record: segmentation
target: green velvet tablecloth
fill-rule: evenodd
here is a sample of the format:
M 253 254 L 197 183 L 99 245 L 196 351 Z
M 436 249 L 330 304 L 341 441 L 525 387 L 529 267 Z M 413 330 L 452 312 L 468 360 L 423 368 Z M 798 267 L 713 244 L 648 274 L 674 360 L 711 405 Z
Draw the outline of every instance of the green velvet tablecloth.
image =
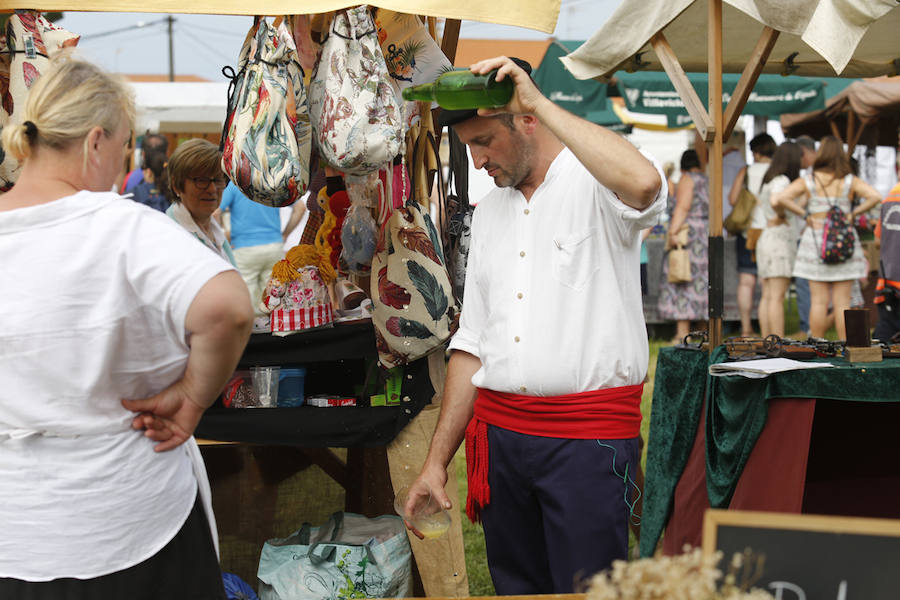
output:
M 744 466 L 766 421 L 767 400 L 779 398 L 803 398 L 869 402 L 900 402 L 900 360 L 887 360 L 876 363 L 851 363 L 842 358 L 813 359 L 817 362 L 830 362 L 836 367 L 784 372 L 762 379 L 750 379 L 738 376 L 708 377 L 708 365 L 727 360 L 724 346 L 720 346 L 710 355 L 698 351 L 673 347 L 660 349 L 657 361 L 648 446 L 640 547 L 642 556 L 652 556 L 672 508 L 674 491 L 691 451 L 706 390 L 710 391 L 706 411 L 706 469 L 707 489 L 711 507 L 727 507 Z

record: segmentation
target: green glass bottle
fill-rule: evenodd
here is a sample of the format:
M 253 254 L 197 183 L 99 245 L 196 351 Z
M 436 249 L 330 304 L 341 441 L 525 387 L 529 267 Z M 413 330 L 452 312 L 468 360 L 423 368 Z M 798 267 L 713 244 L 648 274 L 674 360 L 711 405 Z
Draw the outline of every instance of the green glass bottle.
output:
M 435 102 L 444 109 L 455 110 L 503 107 L 512 99 L 514 84 L 509 76 L 499 82 L 495 80 L 496 70 L 483 75 L 473 73 L 467 69 L 450 71 L 442 74 L 432 83 L 409 87 L 403 90 L 402 95 L 405 100 Z

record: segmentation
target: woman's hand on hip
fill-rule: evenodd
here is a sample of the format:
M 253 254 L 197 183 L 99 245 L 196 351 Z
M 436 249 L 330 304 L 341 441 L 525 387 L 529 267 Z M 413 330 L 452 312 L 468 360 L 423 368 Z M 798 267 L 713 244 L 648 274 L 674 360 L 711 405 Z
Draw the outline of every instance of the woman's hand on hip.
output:
M 143 430 L 146 437 L 158 443 L 154 449 L 158 452 L 171 450 L 188 440 L 192 435 L 204 411 L 204 407 L 192 400 L 180 381 L 149 398 L 134 400 L 122 399 L 122 405 L 128 410 L 138 413 L 132 421 L 132 429 Z

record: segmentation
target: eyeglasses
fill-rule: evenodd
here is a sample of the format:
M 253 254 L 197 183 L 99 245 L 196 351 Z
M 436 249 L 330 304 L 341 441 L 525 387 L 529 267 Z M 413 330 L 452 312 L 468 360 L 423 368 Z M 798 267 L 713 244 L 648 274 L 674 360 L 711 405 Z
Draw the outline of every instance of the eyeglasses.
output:
M 213 178 L 207 177 L 191 177 L 189 178 L 194 184 L 194 185 L 200 189 L 207 189 L 211 183 L 214 183 L 217 188 L 226 188 L 228 181 L 228 179 L 224 177 L 217 177 Z

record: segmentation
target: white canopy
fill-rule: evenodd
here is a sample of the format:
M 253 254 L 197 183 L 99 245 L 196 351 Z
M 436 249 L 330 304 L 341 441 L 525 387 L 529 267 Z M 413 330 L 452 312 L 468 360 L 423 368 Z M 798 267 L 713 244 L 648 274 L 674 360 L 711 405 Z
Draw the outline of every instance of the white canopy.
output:
M 896 73 L 900 55 L 900 11 L 897 0 L 723 0 L 722 72 L 741 72 L 752 54 L 764 25 L 780 32 L 763 72 L 817 76 L 868 77 Z M 610 75 L 617 69 L 644 68 L 661 71 L 661 63 L 649 42 L 657 32 L 662 31 L 685 71 L 706 71 L 708 62 L 707 44 L 707 2 L 694 0 L 625 0 L 607 23 L 576 51 L 561 59 L 569 70 L 579 79 Z
M 137 111 L 135 129 L 138 135 L 146 130 L 168 132 L 216 132 L 221 130 L 226 110 L 228 82 L 132 82 L 131 85 L 135 91 L 135 102 Z

